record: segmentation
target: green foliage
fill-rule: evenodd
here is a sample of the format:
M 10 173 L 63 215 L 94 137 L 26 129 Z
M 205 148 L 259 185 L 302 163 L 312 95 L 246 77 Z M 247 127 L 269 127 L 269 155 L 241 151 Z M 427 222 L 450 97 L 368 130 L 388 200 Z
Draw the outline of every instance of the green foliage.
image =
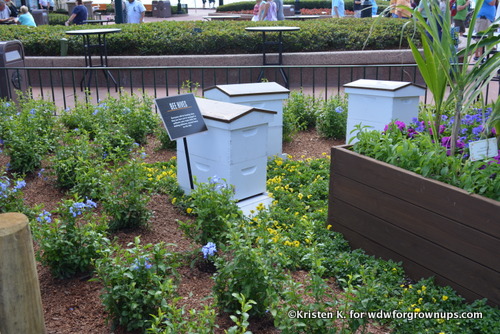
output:
M 49 25 L 60 25 L 64 26 L 68 18 L 68 14 L 56 13 L 49 13 L 48 16 L 49 21 Z
M 317 111 L 321 102 L 314 97 L 315 96 L 306 95 L 302 92 L 292 91 L 283 108 L 283 137 L 285 141 L 291 141 L 294 135 L 298 132 L 316 126 L 316 117 Z
M 109 225 L 111 230 L 118 230 L 143 227 L 148 225 L 152 212 L 147 206 L 150 200 L 149 188 L 147 186 L 147 177 L 144 169 L 138 159 L 134 158 L 122 166 L 116 166 L 112 172 L 107 175 L 103 199 L 103 207 L 105 212 L 109 215 L 110 219 Z
M 122 325 L 129 331 L 136 329 L 146 330 L 153 322 L 152 314 L 158 314 L 158 308 L 166 309 L 170 300 L 174 298 L 175 291 L 174 278 L 176 274 L 175 268 L 179 265 L 177 257 L 167 251 L 163 243 L 152 245 L 153 244 L 141 245 L 139 237 L 136 237 L 133 243 L 129 243 L 127 248 L 123 248 L 117 245 L 106 248 L 101 251 L 101 258 L 95 261 L 96 273 L 104 287 L 101 298 L 109 317 L 115 325 Z
M 158 315 L 152 315 L 151 327 L 147 328 L 147 333 L 154 334 L 174 334 L 178 333 L 189 334 L 213 334 L 216 327 L 219 327 L 215 324 L 216 318 L 215 305 L 204 306 L 203 310 L 199 311 L 193 309 L 188 312 L 186 311 L 184 306 L 180 308 L 176 305 L 181 299 L 180 297 L 176 297 L 171 302 L 164 306 L 158 307 Z
M 408 40 L 414 57 L 420 72 L 433 96 L 436 106 L 433 123 L 434 131 L 433 136 L 437 143 L 437 133 L 443 112 L 449 104 L 454 106 L 454 117 L 455 121 L 451 137 L 451 155 L 455 154 L 457 140 L 460 130 L 462 111 L 468 109 L 478 98 L 483 90 L 497 74 L 500 63 L 500 54 L 494 54 L 490 57 L 491 52 L 500 39 L 492 33 L 497 28 L 492 26 L 484 32 L 484 37 L 477 41 L 473 38 L 473 29 L 468 29 L 465 48 L 460 51 L 455 50 L 455 37 L 449 28 L 451 24 L 451 14 L 447 5 L 444 15 L 430 15 L 426 21 L 419 12 L 415 12 L 413 22 L 420 34 L 423 51 L 423 55 L 413 40 Z M 470 27 L 473 27 L 484 0 L 479 0 L 476 4 Z M 468 62 L 471 55 L 481 48 L 483 52 L 481 59 L 473 64 Z M 438 3 L 425 3 L 427 12 L 439 12 Z
M 52 213 L 45 211 L 41 212 L 35 220 L 31 222 L 31 229 L 35 240 L 39 245 L 37 252 L 37 259 L 44 265 L 49 267 L 53 276 L 59 278 L 65 278 L 88 272 L 93 268 L 92 261 L 99 257 L 99 250 L 108 243 L 107 235 L 107 225 L 103 222 L 98 223 L 98 217 L 90 211 L 98 205 L 90 200 L 82 201 L 78 198 L 74 200 L 65 200 L 55 212 L 59 218 L 52 218 Z
M 210 241 L 218 244 L 225 241 L 225 233 L 227 230 L 227 221 L 236 221 L 241 218 L 241 213 L 232 197 L 234 193 L 232 187 L 223 180 L 215 176 L 209 180 L 209 183 L 196 183 L 195 189 L 191 192 L 189 206 L 187 209 L 187 213 L 195 215 L 196 217 L 195 221 L 191 223 L 180 223 L 182 228 L 186 234 L 199 244 L 205 244 Z
M 248 311 L 252 310 L 252 305 L 257 303 L 252 300 L 247 300 L 243 294 L 233 293 L 233 297 L 238 300 L 241 306 L 241 310 L 237 310 L 236 312 L 240 317 L 233 315 L 230 316 L 231 320 L 237 325 L 231 327 L 227 332 L 229 334 L 251 334 L 251 332 L 247 330 L 249 323 L 248 318 L 249 320 L 249 315 Z
M 237 21 L 214 22 L 192 21 L 168 21 L 154 22 L 141 25 L 119 24 L 115 27 L 122 29 L 121 33 L 108 35 L 107 40 L 108 54 L 112 56 L 119 55 L 144 55 L 221 54 L 250 54 L 261 53 L 262 35 L 245 31 L 246 27 L 256 25 L 287 25 L 287 22 L 259 22 Z M 369 18 L 361 20 L 352 18 L 330 19 L 294 22 L 301 30 L 283 36 L 286 52 L 307 52 L 373 49 L 390 49 L 409 48 L 405 38 L 415 35 L 409 31 L 404 32 L 403 45 L 401 45 L 401 36 L 393 32 L 402 30 L 403 20 L 395 20 L 382 18 L 378 20 Z M 84 50 L 79 36 L 69 36 L 64 33 L 69 28 L 62 26 L 37 26 L 37 33 L 33 34 L 31 29 L 25 27 L 12 25 L 0 25 L 0 33 L 5 40 L 16 39 L 22 41 L 27 56 L 58 56 L 60 52 L 60 38 L 68 38 L 68 55 L 82 55 Z M 70 29 L 86 29 L 86 27 L 75 26 Z M 196 30 L 201 33 L 192 33 Z
M 346 135 L 347 119 L 347 111 L 348 103 L 346 95 L 338 95 L 331 98 L 324 102 L 322 109 L 318 112 L 316 121 L 317 125 L 317 131 L 322 137 L 338 139 L 345 139 Z
M 498 176 L 500 172 L 500 165 L 493 160 L 489 162 L 479 161 L 472 161 L 461 156 L 451 156 L 447 148 L 436 144 L 429 133 L 422 133 L 409 138 L 405 132 L 398 129 L 390 128 L 384 133 L 373 131 L 359 131 L 357 137 L 359 141 L 355 143 L 353 149 L 359 153 L 417 173 L 422 175 L 464 189 L 469 192 L 492 198 L 500 201 L 500 182 L 498 182 Z
M 13 102 L 5 102 L 0 104 L 0 137 L 3 141 L 6 154 L 10 157 L 10 165 L 9 170 L 23 174 L 30 173 L 39 168 L 44 157 L 54 146 L 58 133 L 54 116 L 55 112 L 55 104 L 42 100 L 31 100 L 27 96 L 22 98 L 17 105 Z
M 1 171 L 0 178 L 0 213 L 14 212 L 18 212 L 23 213 L 28 215 L 32 212 L 25 206 L 23 197 L 23 193 L 22 188 L 26 187 L 26 182 L 18 177 L 16 180 L 11 179 L 5 172 L 6 171 Z
M 250 227 L 242 222 L 240 225 L 228 222 L 228 246 L 225 250 L 224 255 L 219 256 L 216 261 L 217 272 L 215 276 L 215 283 L 213 290 L 218 307 L 225 312 L 237 315 L 241 308 L 240 302 L 232 294 L 242 294 L 248 300 L 252 300 L 256 303 L 248 312 L 250 316 L 263 316 L 272 302 L 271 297 L 280 287 L 284 274 L 277 254 L 271 254 L 261 245 L 267 241 L 259 240 L 256 246 L 253 242 L 256 236 Z

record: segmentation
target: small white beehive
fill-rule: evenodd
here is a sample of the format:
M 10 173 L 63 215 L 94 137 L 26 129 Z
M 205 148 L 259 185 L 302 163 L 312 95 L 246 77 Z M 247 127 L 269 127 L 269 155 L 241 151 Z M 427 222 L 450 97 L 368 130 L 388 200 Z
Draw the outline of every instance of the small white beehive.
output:
M 234 198 L 239 201 L 261 195 L 266 192 L 266 181 L 268 125 L 273 119 L 276 112 L 252 107 L 200 98 L 195 98 L 206 124 L 208 131 L 192 135 L 187 137 L 188 149 L 192 173 L 197 182 L 208 183 L 210 178 L 216 176 L 224 179 L 235 188 Z M 179 185 L 187 194 L 191 191 L 183 140 L 177 140 L 177 155 L 178 159 L 177 176 Z
M 391 81 L 361 79 L 344 85 L 345 92 L 349 94 L 348 103 L 348 116 L 347 123 L 346 142 L 349 142 L 352 137 L 356 137 L 356 133 L 350 133 L 359 124 L 370 127 L 369 130 L 383 130 L 386 125 L 395 120 L 403 121 L 407 124 L 411 122 L 413 118 L 418 116 L 419 101 L 419 97 L 425 93 L 425 89 L 409 82 Z
M 263 82 L 261 83 L 233 84 L 227 85 L 220 85 L 204 90 L 204 96 L 209 99 L 251 106 L 256 108 L 275 111 L 277 113 L 269 124 L 267 152 L 267 156 L 282 155 L 283 110 L 283 106 L 284 100 L 288 99 L 290 91 L 284 87 L 274 82 Z

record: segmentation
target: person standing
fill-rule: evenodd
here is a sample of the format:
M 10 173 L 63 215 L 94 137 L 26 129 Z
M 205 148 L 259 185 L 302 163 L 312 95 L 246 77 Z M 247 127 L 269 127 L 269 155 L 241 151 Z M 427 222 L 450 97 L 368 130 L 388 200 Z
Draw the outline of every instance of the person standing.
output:
M 144 22 L 145 8 L 141 1 L 135 0 L 128 0 L 127 9 L 127 23 L 133 23 L 137 24 L 142 23 Z
M 406 7 L 411 8 L 411 5 L 410 0 L 397 0 L 396 2 L 396 6 L 395 11 L 393 15 L 394 18 L 399 18 L 408 19 L 412 16 L 411 12 L 401 7 L 401 6 L 405 6 Z
M 277 12 L 277 19 L 278 21 L 282 21 L 285 20 L 284 13 L 283 0 L 274 0 L 275 4 L 276 2 Z
M 484 0 L 483 4 L 478 12 L 476 21 L 474 29 L 475 33 L 477 34 L 488 29 L 492 23 L 495 19 L 496 9 L 496 0 Z M 474 61 L 476 61 L 482 56 L 483 52 L 483 48 L 476 48 L 475 54 Z
M 71 16 L 65 24 L 67 26 L 72 23 L 76 25 L 80 25 L 84 24 L 83 20 L 84 21 L 88 19 L 88 12 L 87 8 L 83 5 L 83 0 L 76 0 L 76 5 L 73 9 Z
M 32 15 L 29 12 L 28 7 L 24 6 L 21 6 L 20 9 L 20 14 L 18 18 L 17 24 L 24 25 L 28 26 L 35 27 L 37 26 Z
M 273 0 L 267 0 L 268 8 L 267 14 L 264 19 L 264 21 L 277 21 L 277 6 L 275 1 Z
M 344 2 L 343 0 L 332 0 L 332 17 L 337 18 L 339 18 L 344 17 L 345 13 L 345 9 Z
M 14 3 L 10 0 L 5 0 L 5 3 L 8 8 L 9 8 L 10 12 L 10 17 L 17 17 L 18 15 L 18 11 Z
M 262 0 L 256 0 L 256 4 L 254 5 L 253 12 L 253 16 L 251 20 L 252 21 L 259 21 L 259 10 Z
M 459 34 L 462 38 L 463 37 L 465 32 L 465 20 L 468 13 L 468 9 L 470 4 L 470 0 L 457 0 L 457 12 L 455 16 L 453 18 L 454 25 L 459 28 Z
M 14 18 L 11 17 L 10 11 L 6 4 L 3 0 L 0 0 L 0 24 L 10 24 L 13 22 Z

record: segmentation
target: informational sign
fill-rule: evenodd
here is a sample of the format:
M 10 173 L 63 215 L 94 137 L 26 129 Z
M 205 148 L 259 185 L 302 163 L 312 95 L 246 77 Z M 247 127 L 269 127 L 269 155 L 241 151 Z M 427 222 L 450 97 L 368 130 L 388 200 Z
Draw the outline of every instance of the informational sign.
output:
M 207 131 L 207 128 L 196 101 L 194 95 L 190 93 L 169 97 L 154 99 L 157 106 L 164 124 L 171 140 L 174 140 L 198 133 Z
M 481 140 L 469 143 L 470 160 L 475 161 L 484 159 L 492 157 L 498 155 L 498 144 L 496 138 L 491 138 L 489 139 Z

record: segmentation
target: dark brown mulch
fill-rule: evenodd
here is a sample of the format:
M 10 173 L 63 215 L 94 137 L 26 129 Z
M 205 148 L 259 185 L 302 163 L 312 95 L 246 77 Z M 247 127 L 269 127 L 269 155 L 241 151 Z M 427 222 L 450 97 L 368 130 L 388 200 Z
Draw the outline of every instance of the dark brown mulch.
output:
M 102 287 L 99 282 L 89 281 L 87 276 L 64 280 L 54 279 L 48 269 L 38 264 L 38 270 L 47 331 L 50 334 L 61 334 L 76 333 L 80 334 L 125 333 L 124 329 L 111 330 L 111 324 L 107 324 L 105 320 L 106 314 L 98 296 Z M 176 244 L 169 247 L 174 251 L 190 251 L 195 250 L 199 247 L 186 238 L 179 229 L 177 220 L 187 221 L 189 218 L 173 206 L 169 197 L 165 195 L 156 195 L 151 198 L 150 206 L 154 214 L 149 228 L 136 231 L 120 232 L 115 235 L 124 244 L 133 241 L 135 236 L 140 235 L 142 243 L 153 243 L 162 242 Z M 184 298 L 180 303 L 188 309 L 201 309 L 212 301 L 206 297 L 211 293 L 213 282 L 210 273 L 195 266 L 180 269 L 181 280 L 178 287 L 178 294 Z M 331 145 L 343 144 L 340 142 L 319 138 L 315 131 L 308 131 L 298 134 L 293 142 L 284 144 L 283 151 L 297 159 L 304 158 L 315 158 L 330 154 Z M 64 193 L 57 189 L 50 177 L 45 178 L 34 175 L 27 179 L 28 184 L 25 190 L 26 202 L 31 206 L 42 203 L 46 210 L 53 210 L 64 196 Z M 151 137 L 146 148 L 147 162 L 166 161 L 176 154 L 172 151 L 157 151 L 158 142 Z M 250 328 L 254 333 L 279 333 L 270 319 L 262 319 L 257 322 L 253 322 Z M 234 324 L 227 315 L 220 315 L 217 320 L 219 328 L 216 332 L 221 333 Z M 302 281 L 306 279 L 305 273 L 299 272 L 293 274 L 297 280 Z M 384 329 L 375 327 L 369 330 L 373 333 L 387 333 Z M 8 158 L 0 153 L 0 164 L 8 163 Z

